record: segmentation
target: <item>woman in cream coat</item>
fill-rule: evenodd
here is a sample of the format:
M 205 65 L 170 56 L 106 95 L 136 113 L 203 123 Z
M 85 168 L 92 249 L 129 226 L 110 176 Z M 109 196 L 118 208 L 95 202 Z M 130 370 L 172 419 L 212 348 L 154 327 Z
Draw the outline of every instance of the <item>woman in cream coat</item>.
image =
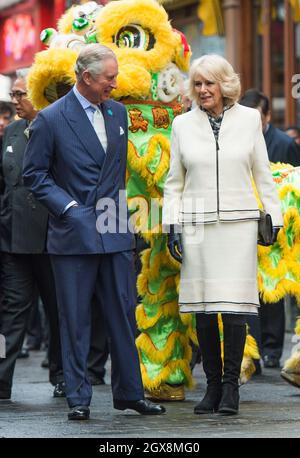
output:
M 194 61 L 190 73 L 190 93 L 198 108 L 175 118 L 172 128 L 170 168 L 164 191 L 163 224 L 170 226 L 168 244 L 171 254 L 182 263 L 180 282 L 179 303 L 181 312 L 196 312 L 197 333 L 203 358 L 203 366 L 207 379 L 207 391 L 202 401 L 196 405 L 194 412 L 198 414 L 218 411 L 222 414 L 237 414 L 239 405 L 238 382 L 246 334 L 246 315 L 256 314 L 259 306 L 257 278 L 257 222 L 259 218 L 259 211 L 251 180 L 253 176 L 261 200 L 266 212 L 271 214 L 274 227 L 274 241 L 283 221 L 275 187 L 272 178 L 258 111 L 237 104 L 240 94 L 240 80 L 230 64 L 222 56 L 206 55 Z M 222 369 L 217 313 L 221 313 L 224 327 L 224 365 Z

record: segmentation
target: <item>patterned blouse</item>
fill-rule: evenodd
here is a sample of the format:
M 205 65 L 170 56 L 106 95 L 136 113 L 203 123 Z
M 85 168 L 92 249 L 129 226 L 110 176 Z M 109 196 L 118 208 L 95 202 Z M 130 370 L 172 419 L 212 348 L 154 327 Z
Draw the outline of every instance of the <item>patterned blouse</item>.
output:
M 219 115 L 216 117 L 212 116 L 206 109 L 203 109 L 200 105 L 200 109 L 205 112 L 206 112 L 207 115 L 214 134 L 215 140 L 218 141 L 220 128 L 221 126 L 225 111 L 229 110 L 234 105 L 230 105 L 225 107 L 224 106 L 223 112 Z

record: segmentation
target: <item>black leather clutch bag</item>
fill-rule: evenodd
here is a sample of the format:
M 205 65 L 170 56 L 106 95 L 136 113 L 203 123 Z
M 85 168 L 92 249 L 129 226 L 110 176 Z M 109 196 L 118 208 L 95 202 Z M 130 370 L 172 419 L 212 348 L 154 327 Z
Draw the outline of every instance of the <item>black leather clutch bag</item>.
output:
M 258 222 L 258 239 L 257 243 L 264 246 L 268 246 L 272 245 L 273 233 L 273 227 L 271 215 L 265 212 L 260 210 L 260 218 Z

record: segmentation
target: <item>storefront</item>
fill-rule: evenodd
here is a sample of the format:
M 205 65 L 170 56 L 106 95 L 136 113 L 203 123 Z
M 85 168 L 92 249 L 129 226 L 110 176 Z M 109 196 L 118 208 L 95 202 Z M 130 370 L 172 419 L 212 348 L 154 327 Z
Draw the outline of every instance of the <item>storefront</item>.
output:
M 57 20 L 65 10 L 65 0 L 27 0 L 23 1 L 9 0 L 2 0 L 0 8 L 0 73 L 11 75 L 16 69 L 26 67 L 31 65 L 33 61 L 35 53 L 44 49 L 39 37 L 42 30 L 47 27 L 56 27 Z
M 243 90 L 256 86 L 272 99 L 274 122 L 282 126 L 300 122 L 300 0 L 161 0 L 168 12 L 173 26 L 183 32 L 191 45 L 194 59 L 206 53 L 217 53 L 226 56 L 241 75 Z M 17 69 L 33 64 L 34 54 L 44 48 L 39 39 L 40 31 L 47 27 L 56 27 L 57 20 L 65 10 L 73 4 L 84 3 L 84 0 L 0 0 L 0 73 L 12 75 Z M 108 0 L 98 0 L 98 3 L 106 4 Z

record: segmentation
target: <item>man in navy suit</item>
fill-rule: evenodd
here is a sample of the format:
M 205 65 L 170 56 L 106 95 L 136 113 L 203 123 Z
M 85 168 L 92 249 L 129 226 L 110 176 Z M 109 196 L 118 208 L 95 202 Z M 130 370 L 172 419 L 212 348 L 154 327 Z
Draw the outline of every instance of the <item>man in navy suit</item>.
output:
M 160 414 L 166 411 L 163 407 L 145 400 L 135 339 L 136 281 L 134 271 L 133 250 L 135 246 L 134 237 L 129 227 L 125 193 L 125 177 L 127 153 L 127 113 L 122 104 L 109 99 L 111 91 L 116 88 L 118 66 L 115 54 L 107 47 L 97 44 L 89 44 L 81 51 L 75 64 L 76 85 L 68 94 L 40 113 L 32 125 L 29 143 L 25 154 L 23 175 L 25 184 L 50 212 L 47 246 L 53 265 L 59 306 L 63 361 L 67 400 L 71 410 L 67 417 L 71 420 L 88 420 L 92 389 L 87 374 L 87 360 L 90 342 L 91 322 L 91 299 L 95 291 L 103 309 L 111 344 L 110 350 L 112 365 L 112 387 L 114 407 L 119 410 L 132 409 L 142 414 Z

